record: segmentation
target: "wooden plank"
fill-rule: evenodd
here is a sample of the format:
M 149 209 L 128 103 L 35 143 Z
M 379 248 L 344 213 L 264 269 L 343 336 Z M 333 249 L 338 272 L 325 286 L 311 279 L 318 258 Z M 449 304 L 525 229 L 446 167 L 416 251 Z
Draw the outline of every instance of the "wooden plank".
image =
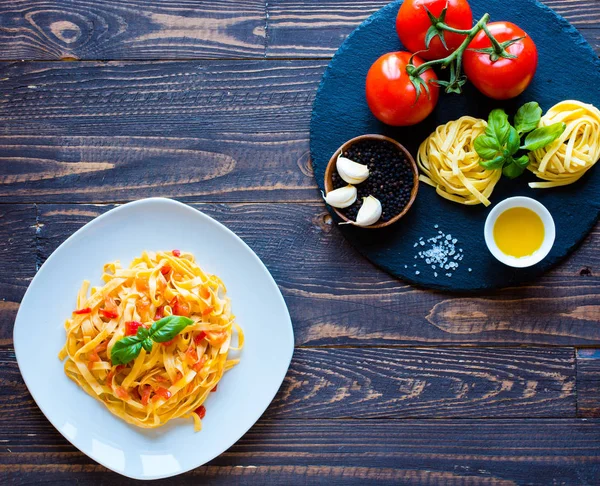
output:
M 36 270 L 36 235 L 40 228 L 36 223 L 36 208 L 32 205 L 0 205 L 0 267 L 2 271 L 0 275 L 0 345 L 7 344 L 12 340 L 13 324 L 19 304 L 30 281 Z
M 575 366 L 573 348 L 423 348 L 401 349 L 370 348 L 350 349 L 297 349 L 285 381 L 277 396 L 265 414 L 266 418 L 284 420 L 294 419 L 387 418 L 515 418 L 519 417 L 564 418 L 575 417 Z M 0 383 L 4 383 L 0 397 L 0 410 L 15 422 L 36 421 L 37 409 L 20 376 L 12 349 L 0 350 Z
M 166 59 L 252 57 L 263 57 L 265 46 L 265 4 L 263 0 L 197 0 L 189 1 L 129 0 L 125 2 L 114 0 L 76 0 L 65 3 L 58 0 L 17 0 L 0 3 L 0 60 L 24 59 L 47 60 L 68 59 Z
M 360 22 L 386 4 L 388 0 L 327 0 L 307 5 L 305 1 L 275 0 L 266 2 L 262 0 L 196 0 L 189 2 L 178 0 L 170 2 L 131 0 L 124 2 L 113 0 L 71 1 L 67 6 L 61 1 L 19 0 L 0 3 L 0 60 L 73 60 L 133 60 L 224 58 L 263 58 L 266 48 L 269 56 L 302 57 L 330 57 L 345 38 Z M 544 0 L 546 4 L 572 22 L 598 50 L 598 23 L 600 19 L 600 8 L 595 0 Z
M 577 371 L 577 411 L 579 417 L 600 417 L 600 348 L 594 349 L 577 349 L 577 356 L 576 365 Z M 600 322 L 600 313 L 595 316 Z
M 330 58 L 336 51 L 345 39 L 362 21 L 387 4 L 388 0 L 324 0 L 311 4 L 309 9 L 304 0 L 270 0 L 268 4 L 269 21 L 267 28 L 267 56 L 272 58 L 281 57 L 303 57 Z M 600 30 L 598 26 L 600 19 L 600 3 L 595 0 L 543 0 L 544 3 L 554 9 L 577 27 L 596 51 L 600 54 Z
M 32 63 L 5 65 L 0 74 L 0 116 L 3 121 L 0 131 L 0 201 L 55 202 L 118 202 L 147 196 L 166 195 L 195 200 L 225 201 L 270 200 L 316 200 L 320 197 L 309 166 L 308 129 L 314 95 L 325 66 L 323 62 L 192 61 L 157 63 Z
M 432 420 L 301 420 L 280 421 L 263 419 L 258 422 L 237 444 L 207 465 L 177 478 L 178 484 L 196 484 L 200 480 L 210 480 L 211 484 L 255 484 L 258 480 L 269 484 L 397 484 L 502 485 L 595 484 L 600 474 L 600 422 L 592 419 Z M 73 448 L 43 419 L 44 424 L 25 422 L 19 430 L 5 428 L 6 417 L 0 417 L 3 427 L 3 442 L 0 448 L 0 482 L 4 484 L 30 484 L 38 481 L 42 474 L 45 481 L 55 484 L 69 483 L 122 485 L 133 483 L 106 470 Z
M 334 227 L 322 204 L 204 204 L 193 205 L 228 226 L 247 242 L 265 263 L 281 288 L 293 320 L 297 344 L 314 346 L 360 344 L 381 345 L 450 344 L 454 343 L 584 345 L 600 344 L 600 329 L 596 321 L 600 308 L 599 261 L 600 231 L 594 231 L 579 250 L 560 266 L 530 285 L 477 296 L 459 296 L 416 289 L 381 272 L 354 251 Z M 38 251 L 42 260 L 79 227 L 111 207 L 94 205 L 39 205 L 39 222 L 43 225 L 38 236 Z
M 297 349 L 283 387 L 265 415 L 270 418 L 433 418 L 456 417 L 466 418 L 509 417 L 575 417 L 575 387 L 574 354 L 571 348 L 530 348 L 423 348 L 399 349 L 366 348 L 354 349 Z

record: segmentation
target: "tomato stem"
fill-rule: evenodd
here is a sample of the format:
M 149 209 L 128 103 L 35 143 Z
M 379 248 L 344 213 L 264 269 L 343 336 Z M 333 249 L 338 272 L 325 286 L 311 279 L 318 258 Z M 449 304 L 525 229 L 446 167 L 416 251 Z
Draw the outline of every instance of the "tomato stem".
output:
M 504 48 L 502 46 L 495 38 L 491 33 L 488 28 L 486 24 L 485 26 L 484 24 L 483 29 L 486 35 L 489 39 L 493 47 L 494 51 L 494 53 L 498 56 L 499 56 L 504 52 Z
M 413 63 L 412 59 L 405 69 L 416 88 L 419 83 L 420 76 L 429 69 L 439 65 L 443 68 L 451 67 L 450 81 L 437 81 L 438 85 L 446 87 L 446 92 L 461 93 L 461 87 L 464 83 L 465 79 L 461 72 L 462 64 L 462 59 L 464 52 L 477 34 L 483 30 L 493 46 L 489 49 L 491 61 L 495 61 L 502 57 L 507 58 L 515 58 L 506 52 L 506 48 L 511 43 L 499 43 L 494 37 L 488 29 L 487 24 L 491 16 L 487 13 L 469 30 L 456 29 L 437 19 L 432 25 L 439 31 L 446 31 L 466 36 L 464 40 L 458 48 L 445 58 L 428 61 L 417 67 Z
M 463 53 L 476 35 L 482 30 L 486 28 L 486 25 L 490 18 L 490 16 L 487 12 L 469 31 L 464 31 L 467 36 L 459 47 L 455 51 L 445 58 L 428 61 L 419 66 L 412 72 L 408 68 L 411 66 L 407 66 L 408 75 L 419 76 L 424 72 L 433 67 L 439 65 L 446 67 L 458 58 L 462 58 Z M 445 30 L 455 31 L 457 30 L 445 25 L 440 27 Z

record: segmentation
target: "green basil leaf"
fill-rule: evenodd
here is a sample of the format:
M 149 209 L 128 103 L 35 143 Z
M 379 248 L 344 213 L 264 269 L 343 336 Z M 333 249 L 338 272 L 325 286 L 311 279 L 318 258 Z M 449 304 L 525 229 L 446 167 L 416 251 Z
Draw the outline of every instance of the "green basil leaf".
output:
M 519 164 L 515 163 L 515 161 L 511 159 L 510 163 L 504 166 L 503 171 L 503 175 L 511 179 L 518 177 L 524 172 L 525 168 L 520 166 Z
M 136 336 L 141 340 L 143 340 L 147 338 L 149 334 L 149 333 L 148 329 L 143 326 L 140 326 L 137 331 Z
M 529 157 L 528 155 L 524 155 L 514 160 L 515 163 L 521 167 L 525 168 L 529 165 L 530 161 Z
M 537 102 L 529 102 L 520 107 L 514 118 L 514 125 L 520 136 L 537 128 L 542 115 L 542 111 Z
M 492 160 L 482 161 L 480 161 L 480 165 L 487 169 L 493 170 L 502 168 L 506 160 L 504 156 L 500 155 Z
M 486 135 L 479 135 L 474 141 L 474 147 L 476 151 L 481 158 L 485 160 L 489 160 L 493 159 L 498 156 L 501 151 L 501 147 L 496 138 L 492 136 Z
M 511 126 L 509 130 L 509 134 L 507 139 L 507 143 L 506 148 L 507 146 L 508 155 L 513 155 L 519 150 L 520 146 L 520 137 L 516 129 Z
M 146 352 L 151 352 L 152 350 L 153 345 L 153 341 L 149 338 L 147 337 L 142 341 L 142 345 Z
M 490 114 L 488 120 L 488 125 L 486 129 L 486 134 L 495 138 L 502 147 L 507 141 L 511 126 L 508 120 L 507 114 L 501 109 L 494 109 Z
M 529 133 L 522 148 L 526 150 L 532 151 L 540 149 L 553 142 L 563 133 L 566 128 L 566 123 L 556 123 L 548 126 L 538 128 Z
M 142 343 L 137 336 L 130 336 L 121 339 L 116 342 L 111 350 L 111 360 L 113 364 L 126 364 L 135 359 L 139 354 L 142 348 Z
M 170 341 L 182 331 L 186 326 L 193 324 L 193 320 L 186 317 L 172 315 L 163 318 L 158 321 L 154 322 L 149 331 L 149 337 L 154 341 L 160 343 Z

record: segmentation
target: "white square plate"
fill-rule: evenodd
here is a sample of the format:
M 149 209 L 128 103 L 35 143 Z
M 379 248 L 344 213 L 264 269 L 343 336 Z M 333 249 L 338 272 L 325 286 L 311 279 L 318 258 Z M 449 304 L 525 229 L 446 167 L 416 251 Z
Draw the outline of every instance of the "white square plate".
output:
M 291 361 L 294 343 L 292 325 L 283 297 L 269 272 L 253 251 L 235 234 L 208 216 L 184 204 L 165 198 L 151 198 L 120 206 L 98 217 L 73 234 L 48 258 L 31 283 L 23 299 L 15 322 L 14 345 L 19 367 L 29 391 L 47 418 L 72 444 L 97 462 L 114 471 L 134 479 L 158 479 L 182 473 L 206 463 L 232 446 L 262 415 L 279 389 Z M 75 307 L 77 293 L 84 278 L 100 286 L 103 264 L 118 259 L 125 266 L 144 250 L 167 250 L 176 248 L 194 253 L 199 265 L 207 272 L 217 274 L 226 285 L 238 323 L 244 330 L 246 342 L 241 354 L 241 362 L 223 377 L 216 392 L 205 401 L 207 412 L 202 432 L 194 433 L 192 420 L 177 419 L 158 429 L 143 429 L 131 426 L 109 412 L 103 404 L 88 395 L 66 376 L 57 355 L 65 341 L 64 323 Z

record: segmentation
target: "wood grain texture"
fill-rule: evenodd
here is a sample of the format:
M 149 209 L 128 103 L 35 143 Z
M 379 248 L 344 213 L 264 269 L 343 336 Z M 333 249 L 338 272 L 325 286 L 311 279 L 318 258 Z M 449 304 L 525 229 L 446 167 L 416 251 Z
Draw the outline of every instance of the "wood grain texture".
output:
M 535 343 L 557 345 L 600 344 L 600 329 L 598 325 L 599 262 L 600 231 L 593 232 L 579 250 L 563 264 L 531 285 L 473 297 L 469 297 L 419 290 L 389 276 L 358 255 L 345 241 L 333 225 L 323 206 L 319 204 L 202 204 L 194 206 L 223 223 L 243 238 L 265 263 L 282 290 L 292 317 L 297 345 L 315 346 L 359 344 L 382 345 L 447 344 L 455 343 L 508 344 Z M 38 252 L 42 261 L 67 237 L 88 221 L 112 207 L 95 205 L 39 205 Z
M 330 58 L 350 33 L 366 18 L 390 2 L 386 0 L 326 0 L 312 3 L 308 9 L 304 0 L 270 0 L 268 4 L 269 21 L 267 25 L 267 56 L 272 58 L 281 57 L 301 57 Z M 580 30 L 582 34 L 595 50 L 600 54 L 600 3 L 596 0 L 544 0 L 543 3 L 555 10 Z
M 124 2 L 113 0 L 76 0 L 65 4 L 59 1 L 19 0 L 0 3 L 0 60 L 32 59 L 37 60 L 117 60 L 136 59 L 140 60 L 218 58 L 262 58 L 266 54 L 273 57 L 330 57 L 349 33 L 368 16 L 387 4 L 388 0 L 329 0 L 307 3 L 300 0 L 187 0 L 176 0 L 171 2 L 131 0 Z M 598 41 L 600 10 L 597 0 L 545 0 L 545 4 L 553 8 L 576 26 L 596 49 L 600 49 Z
M 36 270 L 37 261 L 36 240 L 36 235 L 40 228 L 36 220 L 36 209 L 34 205 L 0 205 L 0 266 L 2 270 L 0 274 L 0 345 L 6 344 L 11 341 L 14 320 L 20 302 L 28 285 Z
M 465 418 L 512 417 L 573 417 L 575 407 L 574 354 L 571 348 L 530 348 L 513 348 L 386 349 L 378 348 L 342 349 L 297 349 L 282 388 L 265 415 L 270 418 L 354 418 L 358 419 L 383 418 L 434 418 L 457 417 Z
M 577 411 L 579 417 L 600 417 L 600 348 L 594 349 L 577 349 Z M 600 315 L 597 315 L 598 320 L 600 321 Z
M 132 200 L 147 196 L 168 195 L 190 200 L 233 201 L 256 200 L 319 200 L 308 158 L 308 125 L 315 91 L 325 66 L 322 62 L 191 61 L 158 63 L 35 63 L 4 65 L 0 77 L 0 115 L 3 121 L 0 131 L 0 201 L 104 202 Z
M 453 421 L 443 420 L 292 420 L 287 422 L 262 419 L 237 444 L 207 465 L 177 478 L 178 484 L 194 484 L 203 479 L 213 484 L 254 484 L 259 481 L 269 484 L 397 484 L 506 485 L 510 484 L 547 485 L 595 485 L 600 471 L 600 423 L 594 419 L 466 420 Z M 121 485 L 133 483 L 99 466 L 71 446 L 41 416 L 39 421 L 25 423 L 19 428 L 3 426 L 3 442 L 0 448 L 0 483 L 5 484 L 30 484 L 43 479 L 51 484 L 99 484 Z M 172 485 L 173 479 L 161 482 Z
M 265 48 L 265 3 L 261 0 L 179 0 L 166 2 L 157 0 L 77 0 L 66 3 L 58 0 L 19 0 L 0 2 L 0 59 L 8 60 L 21 59 L 49 60 L 66 59 L 174 59 L 197 58 L 263 57 Z
M 504 348 L 396 349 L 374 348 L 348 349 L 297 349 L 284 384 L 264 417 L 280 420 L 298 419 L 451 418 L 515 418 L 519 417 L 556 418 L 575 418 L 575 367 L 573 350 L 569 348 Z M 19 373 L 13 349 L 0 349 L 0 409 L 5 416 L 4 427 L 36 421 L 39 413 Z

